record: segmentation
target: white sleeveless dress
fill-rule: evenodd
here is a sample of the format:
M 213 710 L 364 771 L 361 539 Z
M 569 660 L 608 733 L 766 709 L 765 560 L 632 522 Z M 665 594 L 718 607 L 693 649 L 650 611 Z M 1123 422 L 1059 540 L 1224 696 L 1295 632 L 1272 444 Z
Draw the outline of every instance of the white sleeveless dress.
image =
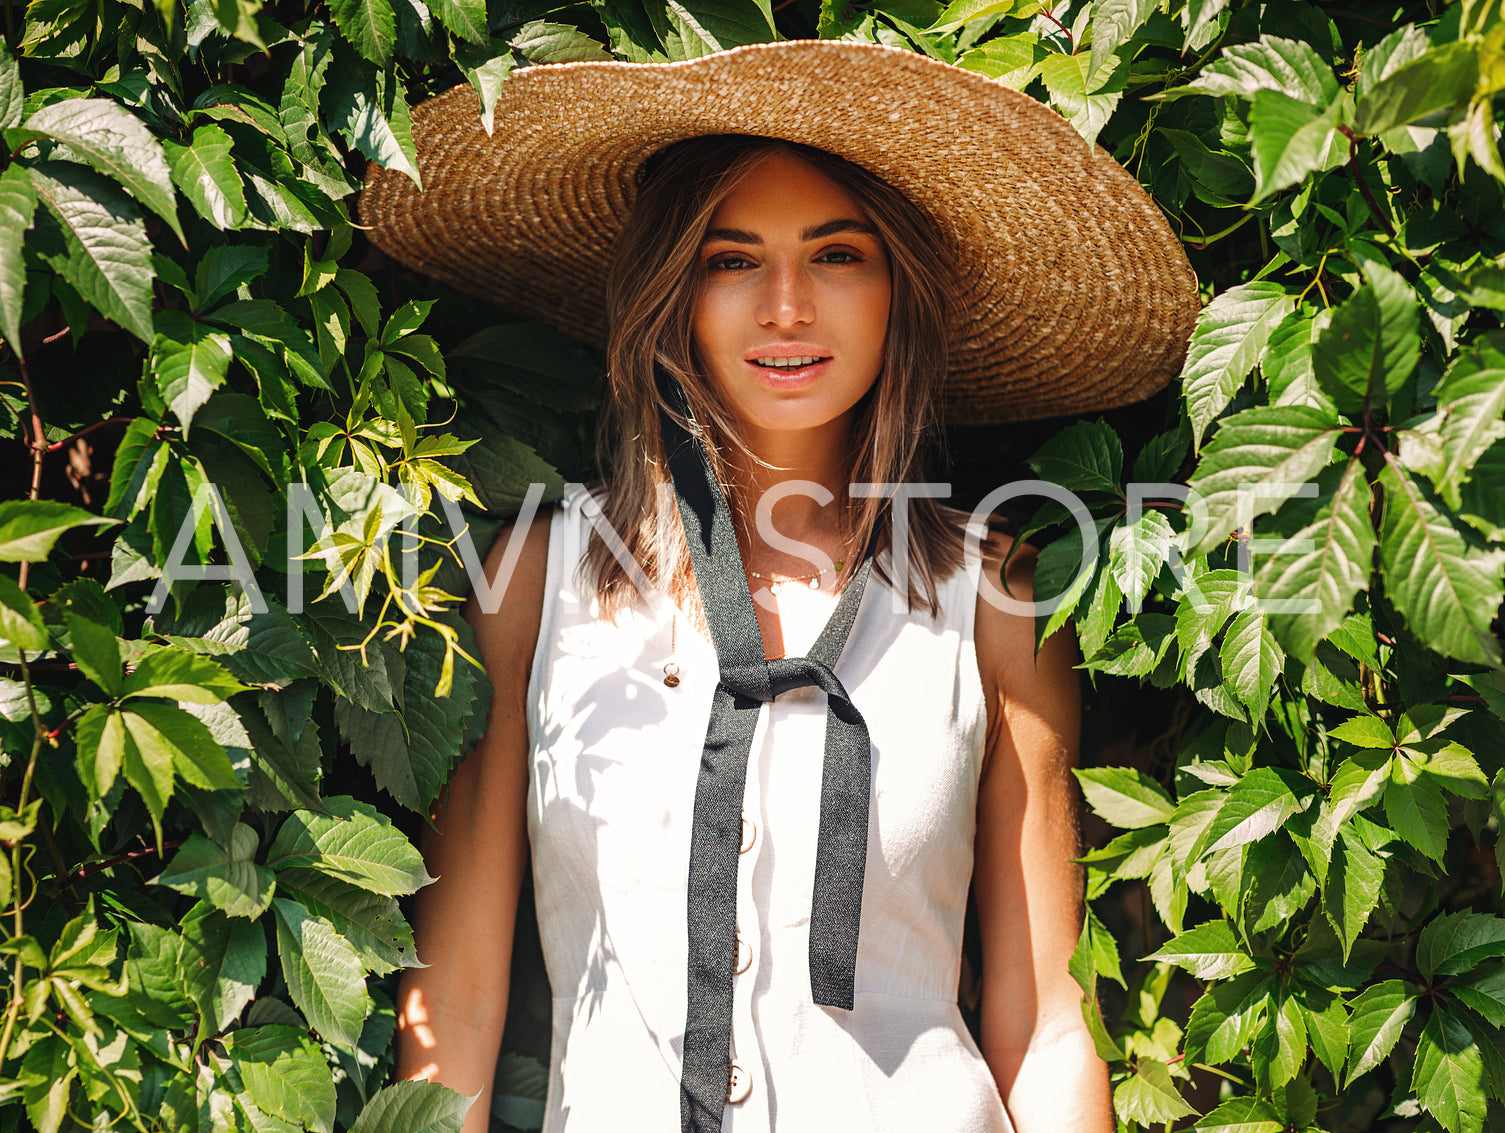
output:
M 735 975 L 732 1035 L 741 1099 L 726 1106 L 722 1130 L 743 1133 L 839 1128 L 857 1133 L 1009 1133 L 1011 1128 L 989 1070 L 955 1005 L 987 717 L 972 638 L 978 566 L 973 561 L 941 585 L 942 617 L 896 610 L 895 594 L 873 575 L 836 672 L 866 720 L 872 739 L 873 790 L 853 1011 L 816 1006 L 810 998 L 808 936 L 826 717 L 825 693 L 798 689 L 763 707 L 749 758 L 738 891 L 739 974 Z M 607 623 L 579 577 L 595 502 L 573 485 L 551 523 L 544 608 L 528 695 L 530 766 L 528 817 L 538 924 L 553 997 L 553 1039 L 543 1133 L 675 1132 L 680 1122 L 679 1083 L 687 1002 L 686 885 L 696 776 L 718 672 L 714 648 L 663 595 Z M 832 595 L 789 586 L 779 597 L 787 656 L 803 655 L 835 606 Z M 666 687 L 663 667 L 671 658 L 671 633 L 681 683 Z

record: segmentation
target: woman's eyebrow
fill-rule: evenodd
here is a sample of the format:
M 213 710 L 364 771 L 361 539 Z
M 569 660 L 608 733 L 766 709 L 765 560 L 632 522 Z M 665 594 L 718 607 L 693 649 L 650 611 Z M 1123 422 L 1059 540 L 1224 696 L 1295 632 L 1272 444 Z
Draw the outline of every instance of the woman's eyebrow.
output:
M 800 239 L 807 242 L 842 233 L 857 233 L 876 236 L 876 232 L 870 225 L 851 218 L 839 218 L 802 230 Z M 757 234 L 746 230 L 730 228 L 717 228 L 706 231 L 702 244 L 718 241 L 759 246 L 763 244 L 762 238 Z

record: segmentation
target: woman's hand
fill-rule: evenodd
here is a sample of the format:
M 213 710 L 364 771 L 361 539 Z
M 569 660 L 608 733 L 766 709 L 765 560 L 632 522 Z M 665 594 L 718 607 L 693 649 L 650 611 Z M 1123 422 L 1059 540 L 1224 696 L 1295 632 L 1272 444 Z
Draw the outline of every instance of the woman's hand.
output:
M 1067 970 L 1081 927 L 1083 892 L 1081 870 L 1070 860 L 1079 856 L 1079 793 L 1071 771 L 1077 756 L 1080 706 L 1074 648 L 1068 635 L 1057 633 L 1035 653 L 1033 618 L 1002 612 L 980 594 L 975 635 L 980 671 L 989 708 L 987 747 L 979 791 L 974 881 L 982 944 L 981 1046 L 1018 1133 L 1110 1133 L 1114 1126 L 1106 1066 L 1097 1055 L 1081 1014 L 1082 992 Z M 1022 547 L 1008 570 L 1009 593 L 1022 601 L 1030 598 L 1034 553 Z M 994 540 L 983 568 L 996 587 L 1006 541 Z
M 468 603 L 466 611 L 494 690 L 486 732 L 476 748 L 466 757 L 430 813 L 435 824 L 422 839 L 426 867 L 438 880 L 418 893 L 414 918 L 417 955 L 427 967 L 406 970 L 398 993 L 396 1076 L 436 1080 L 467 1096 L 479 1094 L 464 1123 L 463 1133 L 483 1133 L 488 1128 L 492 1082 L 505 1019 L 515 917 L 528 851 L 526 808 L 528 781 L 527 687 L 542 611 L 549 522 L 546 516 L 533 523 L 498 611 L 487 614 Z M 512 530 L 506 530 L 486 558 L 485 574 L 494 579 Z

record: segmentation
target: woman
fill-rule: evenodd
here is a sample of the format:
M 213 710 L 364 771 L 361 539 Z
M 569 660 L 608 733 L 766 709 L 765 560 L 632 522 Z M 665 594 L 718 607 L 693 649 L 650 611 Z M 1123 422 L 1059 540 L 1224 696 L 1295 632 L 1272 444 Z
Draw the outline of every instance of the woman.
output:
M 1079 712 L 1070 646 L 1054 638 L 1035 653 L 1032 622 L 989 600 L 1005 546 L 965 558 L 962 518 L 923 494 L 890 505 L 897 484 L 915 484 L 947 372 L 952 414 L 1037 416 L 1142 397 L 1175 371 L 1196 304 L 1185 259 L 1135 184 L 1032 101 L 950 67 L 884 49 L 825 43 L 754 47 L 676 66 L 578 65 L 531 69 L 505 84 L 497 112 L 507 144 L 481 142 L 454 96 L 415 117 L 428 196 L 381 176 L 361 202 L 377 241 L 413 264 L 597 340 L 607 311 L 612 463 L 598 499 L 580 490 L 526 532 L 500 611 L 471 613 L 495 695 L 485 737 L 451 782 L 425 853 L 438 882 L 419 897 L 415 926 L 424 963 L 402 983 L 398 1071 L 481 1095 L 464 1128 L 484 1130 L 505 1005 L 514 910 L 530 854 L 555 1013 L 546 1130 L 810 1128 L 1101 1131 L 1113 1127 L 1108 1088 L 1067 969 L 1081 920 L 1073 765 Z M 1054 190 L 1031 207 L 1091 238 L 1086 248 L 1048 226 L 1000 233 L 996 194 L 1023 153 L 1044 159 L 1028 176 Z M 968 878 L 975 886 L 983 949 L 980 1050 L 955 1007 Z M 960 110 L 982 137 L 1004 136 L 1005 160 L 972 141 L 936 155 L 935 129 Z M 1015 556 L 1008 583 L 1015 598 L 1028 596 L 1027 555 Z M 1037 333 L 1050 296 L 1085 308 L 1049 316 L 1056 338 Z M 464 234 L 453 202 L 488 223 Z M 487 563 L 501 571 L 509 537 Z M 610 279 L 599 263 L 614 240 Z

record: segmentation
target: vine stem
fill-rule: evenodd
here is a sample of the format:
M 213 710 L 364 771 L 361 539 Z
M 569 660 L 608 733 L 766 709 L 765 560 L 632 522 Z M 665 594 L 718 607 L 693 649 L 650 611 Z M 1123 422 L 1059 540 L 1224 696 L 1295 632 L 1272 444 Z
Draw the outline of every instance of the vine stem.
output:
M 32 475 L 28 498 L 34 501 L 39 499 L 43 464 L 47 450 L 47 444 L 33 385 L 26 360 L 18 357 L 19 368 L 23 381 L 30 413 L 33 436 L 29 446 L 32 451 Z M 18 584 L 23 591 L 27 588 L 30 563 L 23 561 L 19 568 Z
M 1040 12 L 1044 17 L 1056 26 L 1065 35 L 1071 54 L 1075 54 L 1076 50 L 1074 38 L 1070 30 L 1047 8 Z
M 34 730 L 33 745 L 23 777 L 16 812 L 23 815 L 29 802 L 33 778 L 46 733 L 35 697 L 33 683 L 24 650 L 17 651 Z M 39 498 L 43 463 L 47 449 L 44 430 L 27 362 L 17 355 L 30 413 L 33 437 L 29 446 L 32 451 L 32 475 L 28 498 L 34 501 Z M 12 974 L 12 994 L 0 1035 L 0 1067 L 4 1066 L 20 1011 L 24 986 L 22 958 L 18 953 L 14 959 Z M 11 863 L 14 937 L 24 935 L 24 907 L 19 888 L 22 883 L 21 845 L 19 840 L 10 847 Z M 27 588 L 29 562 L 20 563 L 18 583 L 23 591 Z
M 126 417 L 112 417 L 94 423 L 67 437 L 46 446 L 46 452 L 54 452 L 91 433 L 100 428 L 113 424 L 130 423 L 134 418 Z
M 35 697 L 24 650 L 17 650 L 34 727 L 33 745 L 23 778 L 16 812 L 23 814 L 29 801 L 32 782 L 45 735 L 45 731 Z M 11 1001 L 5 1016 L 4 1028 L 0 1032 L 0 1067 L 4 1066 L 22 1003 L 24 986 L 22 957 L 18 954 L 14 958 Z M 21 844 L 19 840 L 10 847 L 11 859 L 13 915 L 13 935 L 18 938 L 24 934 L 24 907 L 19 888 L 22 882 Z
M 1349 164 L 1357 184 L 1373 217 L 1383 230 L 1393 238 L 1395 231 L 1389 220 L 1381 210 L 1364 177 L 1358 161 L 1358 138 L 1351 128 L 1345 125 L 1338 125 L 1338 130 L 1350 142 Z

